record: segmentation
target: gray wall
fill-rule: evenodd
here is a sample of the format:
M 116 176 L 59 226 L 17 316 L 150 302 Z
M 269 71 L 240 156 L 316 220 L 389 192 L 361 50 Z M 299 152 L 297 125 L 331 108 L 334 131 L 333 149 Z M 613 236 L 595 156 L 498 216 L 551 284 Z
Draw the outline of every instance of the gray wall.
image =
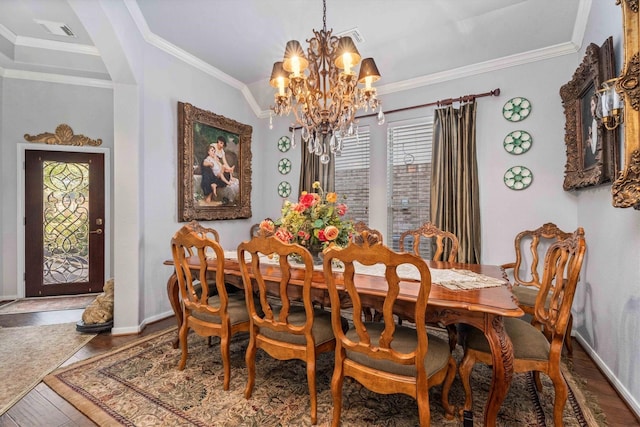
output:
M 1 109 L 2 113 L 0 151 L 2 176 L 1 197 L 2 202 L 1 229 L 1 243 L 2 249 L 0 295 L 5 298 L 18 296 L 18 286 L 23 286 L 22 272 L 17 273 L 18 255 L 17 229 L 18 223 L 16 204 L 20 198 L 18 186 L 19 169 L 18 156 L 18 143 L 25 143 L 24 134 L 34 135 L 45 132 L 54 132 L 59 124 L 65 123 L 72 127 L 75 134 L 82 134 L 94 139 L 99 138 L 103 140 L 102 148 L 113 148 L 113 113 L 112 90 L 83 86 L 5 78 L 0 80 L 2 84 Z M 109 264 L 106 268 L 106 275 L 112 270 Z M 42 144 L 32 144 L 35 150 Z

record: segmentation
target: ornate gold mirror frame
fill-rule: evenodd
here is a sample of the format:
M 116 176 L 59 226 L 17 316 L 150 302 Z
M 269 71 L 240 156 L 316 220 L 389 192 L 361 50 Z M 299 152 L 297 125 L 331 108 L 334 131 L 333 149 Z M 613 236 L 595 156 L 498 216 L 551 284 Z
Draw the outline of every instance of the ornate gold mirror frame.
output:
M 640 59 L 640 43 L 639 32 L 640 28 L 639 9 L 639 0 L 616 0 L 616 4 L 622 4 L 624 43 L 624 57 L 623 70 L 616 84 L 616 91 L 621 94 L 624 101 L 624 168 L 612 185 L 613 206 L 624 208 L 633 207 L 640 210 Z

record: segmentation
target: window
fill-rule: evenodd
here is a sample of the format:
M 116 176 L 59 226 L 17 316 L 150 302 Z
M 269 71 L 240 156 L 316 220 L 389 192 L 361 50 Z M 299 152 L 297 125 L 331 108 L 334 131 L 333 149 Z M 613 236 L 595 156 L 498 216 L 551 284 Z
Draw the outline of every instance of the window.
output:
M 405 231 L 417 228 L 430 219 L 430 185 L 432 161 L 432 148 L 433 118 L 429 117 L 418 121 L 390 123 L 387 136 L 388 145 L 387 190 L 387 206 L 388 212 L 387 219 L 388 229 L 386 235 L 389 236 L 387 244 L 395 250 L 399 250 L 399 237 Z M 430 258 L 431 250 L 429 239 L 421 239 L 420 252 L 423 258 Z M 404 242 L 410 245 L 413 242 Z
M 349 208 L 349 215 L 355 222 L 362 221 L 368 224 L 369 220 L 368 208 L 369 206 L 369 178 L 370 156 L 369 146 L 370 136 L 369 127 L 359 127 L 358 136 L 354 136 L 343 139 L 343 149 L 341 154 L 335 157 L 335 190 L 340 196 L 347 195 L 346 203 Z

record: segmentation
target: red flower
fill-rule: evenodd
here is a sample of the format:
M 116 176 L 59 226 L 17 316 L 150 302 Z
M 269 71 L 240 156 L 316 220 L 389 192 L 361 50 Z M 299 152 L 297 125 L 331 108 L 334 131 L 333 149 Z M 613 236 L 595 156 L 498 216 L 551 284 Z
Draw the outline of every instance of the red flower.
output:
M 343 216 L 347 213 L 348 209 L 347 205 L 343 204 L 338 204 L 336 207 L 336 213 L 337 211 L 338 215 Z
M 299 237 L 303 240 L 307 240 L 310 238 L 310 234 L 303 230 L 299 230 L 301 231 L 298 231 L 297 236 Z
M 325 230 L 323 229 L 318 231 L 318 239 L 322 242 L 328 241 L 327 237 L 325 235 Z
M 300 196 L 300 205 L 303 205 L 305 209 L 311 207 L 314 203 L 316 200 L 314 194 L 310 194 L 308 193 Z

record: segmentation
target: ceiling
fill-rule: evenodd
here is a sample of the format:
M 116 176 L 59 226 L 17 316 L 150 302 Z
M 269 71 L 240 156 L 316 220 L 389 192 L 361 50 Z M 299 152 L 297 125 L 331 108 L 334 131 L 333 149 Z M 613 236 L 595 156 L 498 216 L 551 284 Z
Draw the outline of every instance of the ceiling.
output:
M 356 29 L 363 40 L 356 45 L 363 57 L 374 57 L 383 78 L 377 84 L 382 94 L 401 88 L 431 83 L 449 74 L 474 73 L 572 52 L 579 49 L 591 0 L 327 0 L 326 26 L 337 34 Z M 312 29 L 322 30 L 322 1 L 312 0 L 122 0 L 147 40 L 154 40 L 159 48 L 171 47 L 171 53 L 189 61 L 201 61 L 239 87 L 247 86 L 262 111 L 268 109 L 273 95 L 268 80 L 273 62 L 281 60 L 286 42 L 293 38 L 303 42 L 313 35 Z M 38 77 L 40 73 L 110 81 L 109 74 L 85 27 L 66 0 L 1 0 L 0 5 L 0 75 Z M 76 37 L 51 34 L 36 19 L 65 24 Z

